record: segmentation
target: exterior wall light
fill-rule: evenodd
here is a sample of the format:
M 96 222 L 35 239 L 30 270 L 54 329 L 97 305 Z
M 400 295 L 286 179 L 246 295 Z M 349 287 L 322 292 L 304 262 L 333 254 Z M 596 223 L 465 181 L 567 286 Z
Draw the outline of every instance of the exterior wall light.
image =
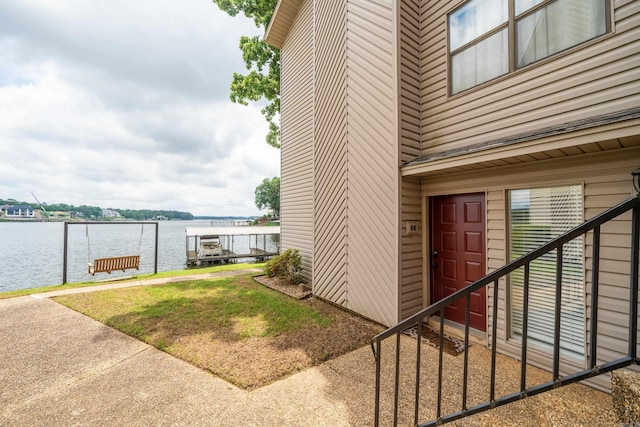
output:
M 632 177 L 633 185 L 636 192 L 636 196 L 640 196 L 640 168 L 635 171 L 631 173 Z

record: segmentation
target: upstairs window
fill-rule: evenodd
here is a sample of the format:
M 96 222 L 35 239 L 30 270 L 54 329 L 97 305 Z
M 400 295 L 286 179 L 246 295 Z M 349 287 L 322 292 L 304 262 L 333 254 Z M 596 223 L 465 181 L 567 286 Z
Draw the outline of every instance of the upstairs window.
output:
M 608 31 L 607 18 L 609 0 L 469 0 L 448 15 L 449 56 L 450 64 L 450 94 L 455 94 L 513 71 L 602 35 Z

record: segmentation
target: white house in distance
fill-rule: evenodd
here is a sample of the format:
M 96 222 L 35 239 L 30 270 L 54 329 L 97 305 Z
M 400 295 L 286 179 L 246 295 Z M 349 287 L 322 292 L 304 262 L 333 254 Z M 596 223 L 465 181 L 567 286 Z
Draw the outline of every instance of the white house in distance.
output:
M 32 219 L 36 218 L 36 213 L 34 209 L 26 205 L 15 205 L 11 206 L 7 206 L 4 210 L 6 219 Z
M 101 212 L 102 217 L 107 218 L 121 218 L 121 214 L 120 213 L 116 211 L 111 209 L 107 209 L 103 208 Z
M 281 49 L 281 249 L 298 248 L 303 256 L 304 272 L 316 295 L 390 326 L 500 267 L 556 235 L 635 195 L 631 174 L 640 167 L 640 9 L 636 0 L 544 0 L 524 2 L 513 0 L 279 0 L 265 37 L 266 42 Z M 607 358 L 626 351 L 630 261 L 630 213 L 601 230 L 599 357 Z M 562 350 L 577 365 L 585 364 L 589 353 L 587 316 L 590 308 L 592 240 L 588 237 L 567 249 L 565 315 Z M 492 317 L 493 287 L 473 296 L 473 335 L 488 343 L 493 322 L 498 322 L 498 342 L 503 353 L 519 355 L 522 286 L 514 276 L 509 283 L 500 284 L 498 317 Z M 549 346 L 550 302 L 545 296 L 530 299 L 531 310 L 541 314 L 528 327 L 541 352 L 535 361 L 544 367 Z M 452 329 L 461 322 L 454 310 L 444 315 Z M 548 279 L 540 268 L 541 283 Z

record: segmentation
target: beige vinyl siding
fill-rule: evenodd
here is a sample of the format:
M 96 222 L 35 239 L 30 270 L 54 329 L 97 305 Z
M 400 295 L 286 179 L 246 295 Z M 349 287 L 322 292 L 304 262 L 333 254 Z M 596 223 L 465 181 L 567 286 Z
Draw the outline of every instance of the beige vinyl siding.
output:
M 400 319 L 404 319 L 415 313 L 424 307 L 423 302 L 423 262 L 422 239 L 422 211 L 421 186 L 419 178 L 403 178 L 402 185 L 401 244 L 400 259 L 400 291 L 401 295 L 400 306 Z M 416 232 L 407 232 L 406 227 L 411 224 L 416 224 Z
M 600 294 L 599 307 L 606 312 L 606 317 L 599 313 L 598 338 L 598 363 L 614 360 L 627 353 L 628 345 L 629 299 L 629 282 L 631 237 L 629 233 L 631 225 L 631 213 L 629 212 L 604 225 L 601 230 L 600 277 Z M 628 173 L 617 170 L 613 170 L 608 173 L 597 176 L 588 176 L 585 180 L 585 219 L 592 218 L 607 208 L 627 199 L 633 190 Z M 587 301 L 591 298 L 593 236 L 590 232 L 586 239 L 585 256 L 586 277 L 588 294 Z M 586 311 L 587 319 L 591 318 L 591 312 Z
M 422 63 L 423 77 L 423 89 L 422 154 L 424 155 L 494 140 L 569 122 L 640 106 L 640 57 L 637 53 L 640 36 L 640 15 L 637 3 L 615 2 L 613 33 L 565 52 L 456 96 L 449 98 L 442 79 L 446 77 L 447 52 L 446 41 L 446 14 L 458 1 L 445 2 L 447 7 L 435 8 L 436 2 L 428 7 L 431 12 L 430 21 L 425 28 Z
M 487 223 L 486 227 L 487 251 L 487 274 L 496 270 L 506 264 L 507 250 L 506 228 L 508 224 L 507 222 L 506 203 L 506 191 L 503 189 L 488 191 L 486 195 L 486 219 Z M 498 303 L 498 330 L 497 337 L 505 338 L 506 336 L 504 332 L 507 324 L 507 314 L 504 308 L 506 305 L 506 279 L 502 278 L 499 282 Z M 494 303 L 495 293 L 495 286 L 490 286 L 487 290 L 487 343 L 492 343 L 492 330 L 489 325 L 493 326 L 494 321 L 492 308 Z
M 511 165 L 469 173 L 459 173 L 423 178 L 422 190 L 424 196 L 480 191 L 487 191 L 487 274 L 509 262 L 506 255 L 507 237 L 506 190 L 513 189 L 572 184 L 584 185 L 584 219 L 589 219 L 633 195 L 630 173 L 636 169 L 640 155 L 640 148 L 635 147 L 608 153 L 596 153 L 565 159 L 552 159 L 516 166 Z M 630 257 L 630 215 L 626 214 L 618 219 L 603 226 L 601 238 L 600 290 L 598 348 L 599 361 L 611 361 L 626 351 L 627 339 Z M 503 279 L 499 284 L 498 327 L 498 350 L 516 358 L 520 358 L 519 341 L 508 339 L 508 316 L 506 283 Z M 592 235 L 588 234 L 585 240 L 585 307 L 586 321 L 590 318 L 590 303 Z M 549 355 L 539 351 L 529 351 L 529 362 L 545 368 L 550 368 Z M 488 344 L 493 321 L 490 317 L 493 298 L 493 290 L 491 286 L 488 290 Z M 585 362 L 564 362 L 561 367 L 566 372 L 571 372 L 583 367 Z M 597 377 L 591 384 L 606 389 L 608 377 Z M 585 334 L 589 324 L 585 321 Z
M 301 5 L 282 48 L 282 112 L 283 247 L 294 244 L 313 259 L 312 280 L 315 294 L 389 326 L 397 322 L 399 315 L 399 257 L 400 184 L 399 175 L 400 153 L 400 115 L 397 26 L 399 10 L 394 0 L 332 0 L 312 2 L 308 0 Z M 411 157 L 419 153 L 419 97 L 411 95 L 406 101 Z M 420 280 L 419 263 L 405 279 L 409 311 L 422 302 L 414 284 Z M 406 205 L 407 217 L 420 219 L 419 179 L 408 179 L 412 200 Z M 416 262 L 410 257 L 421 256 L 419 245 L 411 247 L 407 263 Z M 413 84 L 418 85 L 419 73 L 414 63 Z M 288 25 L 284 16 L 279 25 L 284 28 Z
M 395 26 L 397 13 L 395 0 L 347 0 L 347 65 L 348 203 L 348 244 L 347 265 L 348 273 L 347 308 L 387 325 L 395 324 L 399 317 L 398 272 L 399 168 L 397 133 L 397 92 Z
M 316 295 L 341 305 L 346 305 L 347 297 L 347 140 L 346 117 L 346 32 L 344 16 L 346 12 L 346 0 L 327 0 L 315 3 L 315 73 L 316 77 L 315 88 L 315 200 L 314 237 L 315 255 L 313 288 Z
M 442 12 L 451 8 L 449 0 L 422 1 L 421 18 L 421 93 L 420 91 L 422 112 L 421 119 L 421 141 L 423 146 L 426 120 L 431 113 L 425 109 L 433 100 L 446 96 L 446 56 L 442 55 L 442 46 L 446 46 L 446 22 Z
M 292 25 L 296 18 L 299 9 L 303 0 L 288 0 L 284 1 L 278 1 L 271 21 L 268 26 L 265 36 L 265 41 L 273 46 L 282 49 L 283 44 L 288 35 Z
M 420 89 L 421 81 L 420 60 L 421 54 L 420 50 L 421 20 L 419 0 L 401 0 L 400 5 L 400 86 L 401 131 L 400 137 L 401 151 L 401 161 L 406 162 L 420 156 L 421 142 L 421 112 Z
M 300 250 L 303 260 L 303 272 L 305 279 L 311 281 L 313 268 L 313 100 L 313 49 L 312 0 L 306 0 L 302 6 L 281 51 L 281 134 L 282 140 L 281 157 L 281 250 L 292 248 Z

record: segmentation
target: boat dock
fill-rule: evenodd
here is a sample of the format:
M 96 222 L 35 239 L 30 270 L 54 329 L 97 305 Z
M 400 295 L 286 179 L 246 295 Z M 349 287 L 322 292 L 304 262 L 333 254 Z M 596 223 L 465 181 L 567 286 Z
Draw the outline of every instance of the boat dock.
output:
M 186 248 L 187 266 L 193 266 L 208 265 L 220 263 L 233 263 L 240 259 L 251 259 L 263 261 L 279 254 L 279 248 L 280 226 L 241 226 L 237 227 L 186 227 Z

